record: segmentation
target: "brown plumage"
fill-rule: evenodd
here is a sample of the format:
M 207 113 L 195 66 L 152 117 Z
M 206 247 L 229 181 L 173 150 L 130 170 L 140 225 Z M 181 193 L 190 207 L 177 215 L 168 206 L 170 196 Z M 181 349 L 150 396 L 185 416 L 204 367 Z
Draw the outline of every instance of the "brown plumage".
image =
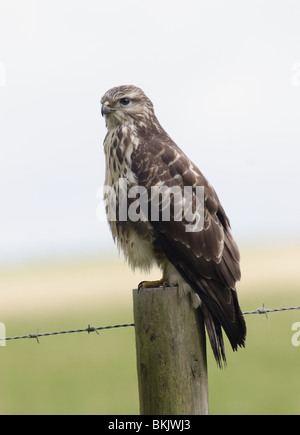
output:
M 180 292 L 191 293 L 193 305 L 203 311 L 206 327 L 216 361 L 220 366 L 226 361 L 222 330 L 226 333 L 233 349 L 237 350 L 238 346 L 244 346 L 246 334 L 246 325 L 238 303 L 236 283 L 241 277 L 239 264 L 240 260 L 239 250 L 231 234 L 229 221 L 215 191 L 199 170 L 172 140 L 160 125 L 154 113 L 153 106 L 142 90 L 133 86 L 122 86 L 109 90 L 102 99 L 102 112 L 105 116 L 108 130 L 104 143 L 106 158 L 106 173 L 105 184 L 113 189 L 114 194 L 106 195 L 107 205 L 107 213 L 110 206 L 115 206 L 116 220 L 109 220 L 113 236 L 124 253 L 125 257 L 133 268 L 149 269 L 155 262 L 162 268 L 164 276 L 160 281 L 142 284 L 142 287 L 161 284 L 178 285 Z M 175 213 L 176 205 L 183 209 L 183 196 L 170 195 L 170 216 L 168 220 L 163 219 L 164 204 L 161 198 L 158 203 L 158 218 L 154 219 L 151 212 L 154 201 L 152 188 L 162 186 L 167 189 L 178 189 L 183 195 L 185 186 L 204 186 L 204 212 L 203 229 L 188 233 L 186 219 L 176 220 Z M 125 189 L 127 194 L 130 189 L 138 186 L 147 193 L 147 202 L 142 215 L 142 204 L 139 210 L 141 219 L 134 221 L 130 219 L 119 219 L 122 212 L 120 178 L 126 181 Z M 193 193 L 191 205 L 197 221 L 196 197 Z M 128 198 L 127 209 L 134 205 L 135 198 Z

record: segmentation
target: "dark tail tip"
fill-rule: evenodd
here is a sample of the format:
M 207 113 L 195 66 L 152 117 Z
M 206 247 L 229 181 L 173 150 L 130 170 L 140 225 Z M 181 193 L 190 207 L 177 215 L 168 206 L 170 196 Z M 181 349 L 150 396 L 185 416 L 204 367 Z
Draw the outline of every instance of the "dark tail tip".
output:
M 222 325 L 224 329 L 234 351 L 238 351 L 238 347 L 245 347 L 246 331 L 246 325 L 243 316 L 239 307 L 236 311 L 236 317 L 235 322 L 230 325 L 227 324 L 221 325 L 220 321 L 209 311 L 205 304 L 202 303 L 201 307 L 204 317 L 206 328 L 211 345 L 213 353 L 219 368 L 224 368 L 227 364 L 225 352 L 225 349 L 222 331 Z

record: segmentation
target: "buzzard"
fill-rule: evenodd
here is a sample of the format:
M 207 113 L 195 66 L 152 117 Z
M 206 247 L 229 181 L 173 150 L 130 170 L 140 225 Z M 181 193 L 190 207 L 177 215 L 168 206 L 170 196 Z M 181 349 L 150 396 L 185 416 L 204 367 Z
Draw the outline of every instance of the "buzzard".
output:
M 140 88 L 131 85 L 115 87 L 107 91 L 101 100 L 102 110 L 108 131 L 104 141 L 106 164 L 105 187 L 110 188 L 105 194 L 106 210 L 113 237 L 132 267 L 149 270 L 153 264 L 158 264 L 162 270 L 163 276 L 161 280 L 141 283 L 138 289 L 162 286 L 178 286 L 180 292 L 191 295 L 191 300 L 195 309 L 202 309 L 207 331 L 215 358 L 220 368 L 226 360 L 222 330 L 224 330 L 234 351 L 240 346 L 244 348 L 246 335 L 246 325 L 238 302 L 236 283 L 241 277 L 239 251 L 231 233 L 229 220 L 214 189 L 195 165 L 173 141 L 161 126 L 155 115 L 152 103 Z M 187 187 L 193 188 L 202 187 L 203 201 L 202 207 L 197 208 L 197 194 L 193 191 L 188 200 L 184 194 Z M 181 211 L 186 206 L 192 208 L 193 219 L 188 220 L 185 215 L 178 217 L 178 203 Z M 163 213 L 166 206 L 163 195 L 159 195 L 161 191 L 169 193 L 169 209 L 168 219 L 164 218 Z M 132 206 L 135 213 L 130 218 L 129 214 L 124 216 L 124 206 L 127 213 Z M 158 209 L 153 217 L 151 213 L 154 202 Z M 197 225 L 200 213 L 202 218 L 202 226 Z M 186 230 L 192 222 L 195 230 Z M 182 195 L 176 195 L 178 188 Z M 138 192 L 134 197 L 132 191 Z M 139 200 L 136 206 L 138 193 Z

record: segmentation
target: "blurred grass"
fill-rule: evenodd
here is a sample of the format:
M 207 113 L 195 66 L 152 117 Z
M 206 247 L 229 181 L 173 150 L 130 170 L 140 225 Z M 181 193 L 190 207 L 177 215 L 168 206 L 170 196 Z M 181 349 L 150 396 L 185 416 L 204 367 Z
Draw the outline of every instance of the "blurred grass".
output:
M 291 343 L 292 333 L 291 328 L 293 323 L 300 320 L 300 311 L 288 311 L 268 314 L 269 320 L 263 315 L 247 315 L 246 319 L 248 332 L 246 344 L 246 348 L 233 353 L 227 345 L 228 366 L 225 370 L 221 371 L 216 368 L 210 352 L 208 360 L 209 373 L 210 413 L 215 414 L 238 414 L 281 415 L 300 414 L 300 381 L 299 377 L 300 355 L 300 347 L 294 348 Z M 257 294 L 252 297 L 243 298 L 243 309 L 248 311 L 262 306 L 262 302 L 266 302 L 267 308 L 273 308 L 299 305 L 299 298 L 295 293 L 294 289 L 285 289 L 282 296 L 269 292 L 269 296 L 262 300 L 262 296 Z
M 89 334 L 85 333 L 39 338 L 40 345 L 33 339 L 8 342 L 6 347 L 0 347 L 1 374 L 0 383 L 0 414 L 125 414 L 138 413 L 137 380 L 136 382 L 134 328 L 130 327 L 103 331 Z M 57 330 L 85 328 L 89 325 L 102 326 L 133 322 L 131 311 L 120 307 L 100 310 L 96 311 L 70 313 L 44 320 L 38 316 L 28 319 L 19 319 L 7 324 L 7 335 L 36 332 L 38 326 L 41 333 Z
M 135 355 L 134 328 L 121 328 L 89 334 L 85 333 L 41 338 L 39 346 L 34 339 L 8 342 L 6 347 L 0 347 L 0 414 L 139 414 Z M 211 414 L 300 414 L 300 382 L 299 378 L 300 356 L 300 347 L 294 348 L 291 343 L 292 323 L 300 321 L 300 310 L 269 314 L 269 321 L 263 316 L 247 315 L 248 336 L 246 349 L 233 353 L 227 344 L 228 367 L 223 370 L 218 370 L 209 347 L 208 352 L 210 408 Z M 88 303 L 82 304 L 62 299 L 61 304 L 49 305 L 49 309 L 39 307 L 30 292 L 23 313 L 20 301 L 15 303 L 18 308 L 15 312 L 11 309 L 6 311 L 2 304 L 0 321 L 5 321 L 8 336 L 37 332 L 38 327 L 41 333 L 56 330 L 84 328 L 88 326 L 102 326 L 133 322 L 131 295 L 130 289 L 134 287 L 126 282 L 123 286 L 129 291 L 120 298 L 118 292 L 109 299 L 99 300 L 87 297 Z M 264 303 L 270 308 L 299 305 L 299 293 L 298 282 L 290 282 L 285 287 L 280 281 L 267 285 L 265 281 L 260 289 L 257 284 L 254 291 L 245 284 L 240 296 L 243 311 L 255 310 Z M 49 283 L 56 270 L 54 266 L 45 270 L 40 278 Z M 84 269 L 89 276 L 91 272 L 90 263 L 83 263 L 80 273 L 83 277 L 80 286 L 85 282 Z M 26 270 L 27 278 L 20 272 L 18 280 L 28 280 L 26 289 L 30 289 L 30 273 Z M 78 266 L 67 269 L 75 278 Z M 122 274 L 123 269 L 117 270 L 114 265 L 111 270 L 117 275 Z M 8 286 L 9 280 L 7 276 L 4 281 Z M 19 298 L 22 293 L 15 291 Z M 10 293 L 8 300 L 12 301 Z

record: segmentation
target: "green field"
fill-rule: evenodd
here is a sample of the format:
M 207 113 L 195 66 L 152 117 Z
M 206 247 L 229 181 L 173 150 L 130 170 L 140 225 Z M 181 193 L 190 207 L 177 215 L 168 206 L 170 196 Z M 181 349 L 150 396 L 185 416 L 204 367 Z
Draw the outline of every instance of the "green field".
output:
M 6 347 L 0 347 L 0 414 L 139 414 L 135 356 L 134 327 L 101 331 L 89 334 L 85 333 L 41 338 L 39 345 L 34 339 L 8 342 Z M 131 295 L 131 289 L 140 278 L 117 261 L 110 263 L 100 259 L 69 264 L 42 265 L 2 270 L 0 280 L 2 297 L 0 319 L 6 326 L 8 336 L 31 333 L 70 329 L 85 328 L 89 325 L 102 326 L 133 322 Z M 300 321 L 300 310 L 269 314 L 269 320 L 264 316 L 255 315 L 247 316 L 248 334 L 246 349 L 233 354 L 227 345 L 228 365 L 223 371 L 218 369 L 208 349 L 210 414 L 300 414 L 300 347 L 292 347 L 292 324 Z M 300 305 L 298 279 L 285 285 L 277 274 L 268 283 L 262 279 L 267 266 L 260 263 L 261 271 L 257 270 L 258 281 L 250 280 L 241 286 L 240 299 L 243 310 L 253 310 L 265 303 L 268 308 Z M 128 292 L 119 292 L 122 281 Z M 103 291 L 96 292 L 94 281 Z M 249 264 L 254 260 L 249 253 Z M 111 282 L 107 282 L 107 275 L 111 277 Z M 118 289 L 114 293 L 109 286 Z

